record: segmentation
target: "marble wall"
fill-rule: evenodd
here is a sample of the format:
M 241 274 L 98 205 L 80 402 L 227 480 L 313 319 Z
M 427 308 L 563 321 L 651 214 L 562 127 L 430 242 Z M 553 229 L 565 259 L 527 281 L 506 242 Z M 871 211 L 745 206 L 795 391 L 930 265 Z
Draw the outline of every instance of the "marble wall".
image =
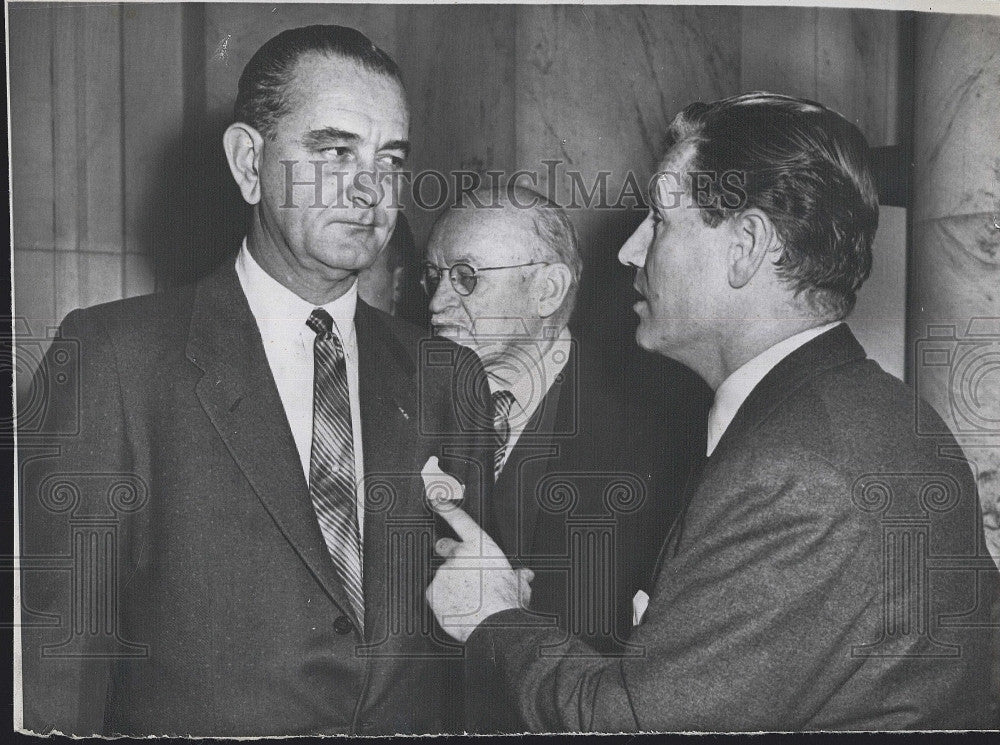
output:
M 121 185 L 121 54 L 121 10 L 112 6 L 97 8 L 68 7 L 56 9 L 42 5 L 11 8 L 10 59 L 11 113 L 12 211 L 17 314 L 32 319 L 34 332 L 43 337 L 49 324 L 76 307 L 116 298 L 124 295 L 131 277 L 124 274 L 124 200 Z
M 1000 17 L 923 15 L 918 20 L 916 52 L 915 173 L 908 338 L 914 381 L 920 393 L 938 409 L 976 467 L 988 539 L 993 556 L 1000 558 L 1000 125 Z
M 651 173 L 667 123 L 682 105 L 747 90 L 767 89 L 821 100 L 857 123 L 873 145 L 899 145 L 913 135 L 917 170 L 912 209 L 883 209 L 873 275 L 861 293 L 853 321 L 869 353 L 896 375 L 907 375 L 962 434 L 962 445 L 977 464 L 994 550 L 1000 556 L 1000 410 L 996 317 L 1000 316 L 1000 185 L 1000 96 L 1000 19 L 917 14 L 916 70 L 900 69 L 900 14 L 885 11 L 799 8 L 524 5 L 131 4 L 13 4 L 9 8 L 9 36 L 15 302 L 19 335 L 43 338 L 70 309 L 154 290 L 206 272 L 242 235 L 244 210 L 219 147 L 243 65 L 260 44 L 281 29 L 311 23 L 341 23 L 362 29 L 401 63 L 412 104 L 413 170 L 536 171 L 540 188 L 568 202 L 571 170 L 589 191 L 605 172 L 608 201 L 613 203 L 632 172 L 639 185 Z M 578 322 L 596 325 L 625 345 L 635 319 L 619 298 L 630 277 L 615 261 L 615 252 L 643 215 L 627 208 L 570 210 L 588 259 Z M 952 329 L 953 365 L 926 365 L 918 353 L 940 328 Z M 410 203 L 406 212 L 420 250 L 435 215 Z M 900 80 L 913 72 L 918 93 L 912 115 Z M 17 360 L 19 388 L 28 380 L 32 359 Z M 905 248 L 908 218 L 913 223 L 909 267 Z M 545 160 L 557 160 L 552 184 Z
M 412 107 L 413 170 L 536 171 L 540 187 L 567 201 L 571 170 L 589 192 L 605 172 L 608 203 L 614 203 L 630 173 L 641 188 L 651 172 L 668 122 L 682 105 L 760 87 L 827 100 L 860 124 L 874 144 L 895 144 L 899 128 L 896 102 L 897 14 L 872 11 L 714 7 L 603 6 L 450 6 L 287 4 L 47 4 L 11 5 L 11 75 L 16 303 L 20 314 L 42 333 L 72 308 L 159 289 L 204 273 L 240 239 L 246 213 L 219 146 L 243 65 L 260 44 L 281 29 L 312 23 L 342 23 L 360 28 L 400 61 Z M 642 215 L 641 208 L 603 209 L 571 209 L 588 262 L 587 280 L 580 294 L 580 322 L 604 326 L 610 336 L 628 341 L 635 320 L 625 304 L 613 300 L 630 279 L 613 257 Z M 894 300 L 867 313 L 880 325 L 870 345 L 872 353 L 902 349 L 902 310 Z M 436 214 L 410 204 L 406 212 L 420 250 Z M 902 298 L 902 273 L 886 272 L 891 288 L 872 280 L 872 299 Z M 896 252 L 902 244 L 896 234 L 879 237 Z M 554 185 L 543 161 L 558 160 Z M 890 353 L 879 358 L 895 371 Z
M 761 89 L 814 99 L 843 114 L 860 128 L 872 146 L 902 145 L 901 102 L 899 71 L 901 20 L 899 14 L 884 11 L 805 8 L 745 8 L 742 13 L 740 89 L 745 90 Z M 848 321 L 869 355 L 886 370 L 902 379 L 905 374 L 905 349 L 907 209 L 883 206 L 880 210 L 880 225 L 873 248 L 873 272 L 859 292 L 857 304 Z
M 567 210 L 578 231 L 587 267 L 578 300 L 577 324 L 601 328 L 607 338 L 627 345 L 636 321 L 627 304 L 613 299 L 626 297 L 633 273 L 617 264 L 616 252 L 646 212 L 636 201 L 630 182 L 643 192 L 656 165 L 667 126 L 679 109 L 693 100 L 710 100 L 735 93 L 739 87 L 740 12 L 738 8 L 614 7 L 588 6 L 526 6 L 519 11 L 517 34 L 517 78 L 515 118 L 518 168 L 539 173 L 539 189 L 554 193 L 562 205 L 573 202 L 573 178 L 591 193 L 604 177 L 607 198 L 602 201 L 599 190 L 590 206 Z M 543 160 L 558 160 L 553 184 Z M 577 189 L 577 203 L 586 205 L 586 195 Z
M 812 98 L 838 111 L 856 123 L 873 146 L 899 144 L 900 91 L 898 86 L 899 60 L 900 14 L 885 11 L 774 7 L 744 9 L 741 51 L 741 86 L 744 90 L 767 89 Z

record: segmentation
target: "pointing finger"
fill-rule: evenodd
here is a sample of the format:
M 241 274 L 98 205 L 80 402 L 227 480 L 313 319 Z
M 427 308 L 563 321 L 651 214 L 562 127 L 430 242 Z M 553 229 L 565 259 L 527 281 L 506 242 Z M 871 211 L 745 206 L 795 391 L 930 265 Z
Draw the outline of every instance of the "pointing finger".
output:
M 464 487 L 457 479 L 441 470 L 438 457 L 431 455 L 421 472 L 426 497 L 431 507 L 435 509 L 443 503 L 454 502 L 460 502 L 464 494 Z
M 432 507 L 448 524 L 464 543 L 468 543 L 471 549 L 477 554 L 482 543 L 483 529 L 463 510 L 453 505 L 435 506 L 432 502 Z
M 435 551 L 440 557 L 447 558 L 451 557 L 460 544 L 459 542 L 449 538 L 445 537 L 438 540 L 435 544 Z

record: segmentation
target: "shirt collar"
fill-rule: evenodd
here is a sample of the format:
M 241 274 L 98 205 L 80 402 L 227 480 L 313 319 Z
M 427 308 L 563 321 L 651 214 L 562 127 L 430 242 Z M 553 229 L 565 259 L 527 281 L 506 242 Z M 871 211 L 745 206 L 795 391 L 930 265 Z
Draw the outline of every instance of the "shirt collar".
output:
M 515 399 L 509 417 L 511 427 L 515 429 L 525 426 L 569 360 L 572 338 L 568 328 L 564 327 L 546 352 L 540 357 L 526 354 L 526 372 L 517 379 L 509 389 Z M 491 392 L 495 393 L 502 388 L 490 378 Z
M 760 382 L 779 362 L 801 346 L 843 322 L 836 321 L 808 329 L 785 339 L 770 347 L 747 362 L 725 379 L 716 392 L 714 400 L 708 416 L 708 433 L 707 454 L 711 455 L 719 441 L 745 400 Z
M 338 336 L 344 344 L 354 340 L 354 320 L 358 296 L 356 279 L 348 291 L 338 298 L 321 306 L 316 306 L 303 299 L 279 282 L 265 271 L 250 253 L 245 237 L 236 261 L 236 270 L 253 314 L 259 325 L 299 325 L 308 332 L 306 321 L 316 307 L 323 307 L 334 320 Z

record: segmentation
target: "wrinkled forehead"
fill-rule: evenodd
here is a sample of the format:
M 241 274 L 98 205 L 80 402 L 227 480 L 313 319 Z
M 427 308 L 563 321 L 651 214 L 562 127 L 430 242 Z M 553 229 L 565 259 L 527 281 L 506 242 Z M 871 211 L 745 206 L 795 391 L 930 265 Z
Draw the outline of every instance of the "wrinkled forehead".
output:
M 483 208 L 463 207 L 450 209 L 441 216 L 433 229 L 428 247 L 428 253 L 433 259 L 449 265 L 463 260 L 473 264 L 494 265 L 519 263 L 534 260 L 539 249 L 539 240 L 530 211 L 508 205 L 501 208 Z
M 409 127 L 409 111 L 402 85 L 392 77 L 380 72 L 369 70 L 352 60 L 334 56 L 312 53 L 303 56 L 296 64 L 287 93 L 292 115 L 315 111 L 335 112 L 340 115 L 405 130 Z

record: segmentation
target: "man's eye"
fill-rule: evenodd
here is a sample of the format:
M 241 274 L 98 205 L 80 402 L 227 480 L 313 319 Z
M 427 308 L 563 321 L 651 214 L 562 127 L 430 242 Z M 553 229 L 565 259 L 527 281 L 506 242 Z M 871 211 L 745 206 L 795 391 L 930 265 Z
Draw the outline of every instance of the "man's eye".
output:
M 321 153 L 339 158 L 347 157 L 351 152 L 351 148 L 346 146 L 329 146 L 321 149 Z
M 380 156 L 379 161 L 381 166 L 386 169 L 397 170 L 402 169 L 405 164 L 405 158 L 400 156 L 394 155 L 387 154 Z

